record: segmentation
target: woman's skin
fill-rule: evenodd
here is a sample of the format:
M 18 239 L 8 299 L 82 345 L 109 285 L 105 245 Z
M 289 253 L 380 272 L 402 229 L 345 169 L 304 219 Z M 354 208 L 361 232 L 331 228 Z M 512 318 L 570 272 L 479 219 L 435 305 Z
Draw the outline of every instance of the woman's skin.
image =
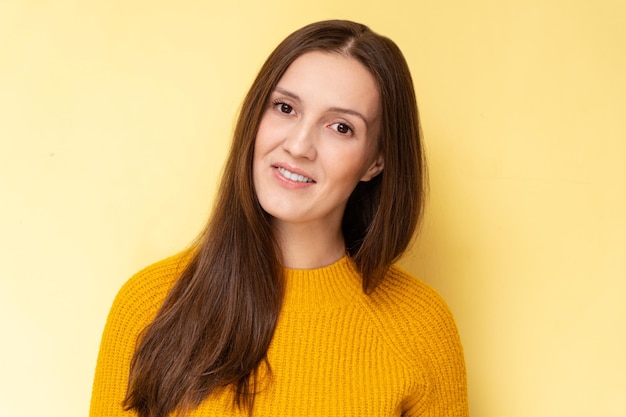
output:
M 378 135 L 380 127 L 380 100 L 377 84 L 367 69 L 355 59 L 338 54 L 315 51 L 302 55 L 291 64 L 273 91 L 260 124 L 255 144 L 253 166 L 254 184 L 261 206 L 273 217 L 272 226 L 282 252 L 282 264 L 288 268 L 301 269 L 315 268 L 333 263 L 345 255 L 345 246 L 341 230 L 342 217 L 348 198 L 359 181 L 368 181 L 380 173 L 384 167 L 383 159 L 378 150 Z

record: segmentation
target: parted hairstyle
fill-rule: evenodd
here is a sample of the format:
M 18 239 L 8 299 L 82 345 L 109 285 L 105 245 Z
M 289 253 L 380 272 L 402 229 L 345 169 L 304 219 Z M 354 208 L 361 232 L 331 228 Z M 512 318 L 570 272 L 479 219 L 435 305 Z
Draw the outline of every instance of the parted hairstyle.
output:
M 271 381 L 271 367 L 267 360 L 267 353 L 281 309 L 284 289 L 280 251 L 271 227 L 270 217 L 260 206 L 254 187 L 252 165 L 255 140 L 260 121 L 269 104 L 269 96 L 291 63 L 304 53 L 317 50 L 357 59 L 372 75 L 378 85 L 382 118 L 378 141 L 379 150 L 384 158 L 384 171 L 368 182 L 360 182 L 350 196 L 343 217 L 342 227 L 347 251 L 362 276 L 362 286 L 365 293 L 371 293 L 382 280 L 391 264 L 405 251 L 416 229 L 423 207 L 425 180 L 425 167 L 414 87 L 406 61 L 395 43 L 356 22 L 332 20 L 310 24 L 289 35 L 269 56 L 244 99 L 236 125 L 232 144 L 211 218 L 194 246 L 192 259 L 169 293 L 155 318 L 141 333 L 131 364 L 127 393 L 124 403 L 126 410 L 135 410 L 140 417 L 164 417 L 175 411 L 183 414 L 196 407 L 215 390 L 233 389 L 233 406 L 252 412 L 263 364 Z

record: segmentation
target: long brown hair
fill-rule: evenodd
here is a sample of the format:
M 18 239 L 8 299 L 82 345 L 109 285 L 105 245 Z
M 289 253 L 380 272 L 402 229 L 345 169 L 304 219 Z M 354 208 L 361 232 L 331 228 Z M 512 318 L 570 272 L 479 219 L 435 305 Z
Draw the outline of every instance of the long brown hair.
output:
M 315 50 L 342 54 L 358 60 L 371 72 L 379 87 L 382 115 L 379 147 L 385 162 L 384 172 L 368 182 L 360 183 L 350 197 L 344 215 L 342 227 L 348 252 L 362 275 L 364 292 L 369 293 L 380 283 L 391 264 L 402 254 L 411 240 L 422 211 L 424 191 L 424 166 L 416 101 L 409 69 L 398 47 L 390 40 L 373 32 L 364 25 L 347 21 L 325 21 L 308 25 L 288 36 L 268 57 L 244 100 L 234 133 L 234 137 L 211 219 L 197 243 L 192 259 L 167 297 L 153 322 L 142 333 L 132 361 L 125 407 L 136 411 L 140 417 L 163 417 L 176 410 L 183 412 L 194 408 L 215 390 L 233 386 L 234 404 L 252 411 L 260 366 L 267 363 L 267 353 L 281 309 L 284 289 L 280 253 L 271 229 L 269 216 L 258 203 L 254 187 L 251 168 L 257 130 L 271 93 L 290 64 L 303 53 Z

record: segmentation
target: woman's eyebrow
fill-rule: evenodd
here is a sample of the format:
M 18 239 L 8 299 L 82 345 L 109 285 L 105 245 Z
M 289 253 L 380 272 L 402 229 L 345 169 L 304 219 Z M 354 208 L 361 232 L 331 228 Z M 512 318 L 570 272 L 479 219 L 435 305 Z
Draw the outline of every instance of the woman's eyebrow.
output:
M 275 91 L 287 96 L 296 100 L 300 100 L 299 96 L 296 95 L 296 94 L 285 89 L 277 86 L 275 89 Z
M 332 107 L 326 110 L 332 112 L 348 114 L 355 116 L 363 120 L 366 126 L 366 127 L 370 127 L 368 121 L 363 114 L 355 110 L 338 107 Z M 281 87 L 276 86 L 275 91 L 300 102 L 300 97 L 296 94 L 292 92 Z
M 336 107 L 333 107 L 328 109 L 328 111 L 333 112 L 343 113 L 352 115 L 362 119 L 366 126 L 367 127 L 369 127 L 369 124 L 366 118 L 359 112 L 354 110 Z

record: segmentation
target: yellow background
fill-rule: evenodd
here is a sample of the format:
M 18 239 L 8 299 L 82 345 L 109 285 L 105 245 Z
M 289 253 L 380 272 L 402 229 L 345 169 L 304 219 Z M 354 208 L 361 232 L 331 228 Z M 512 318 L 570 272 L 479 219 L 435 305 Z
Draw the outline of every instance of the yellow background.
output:
M 474 417 L 626 417 L 626 17 L 623 0 L 465 0 L 265 2 L 144 0 L 110 1 L 61 0 L 51 1 L 0 0 L 0 416 L 86 416 L 99 340 L 109 306 L 122 283 L 138 269 L 185 247 L 200 229 L 207 216 L 239 103 L 268 52 L 288 33 L 311 21 L 335 17 L 357 20 L 394 39 L 404 51 L 413 72 L 422 117 L 431 174 L 430 203 L 420 239 L 403 264 L 442 293 L 455 312 L 466 351 L 472 412 Z

